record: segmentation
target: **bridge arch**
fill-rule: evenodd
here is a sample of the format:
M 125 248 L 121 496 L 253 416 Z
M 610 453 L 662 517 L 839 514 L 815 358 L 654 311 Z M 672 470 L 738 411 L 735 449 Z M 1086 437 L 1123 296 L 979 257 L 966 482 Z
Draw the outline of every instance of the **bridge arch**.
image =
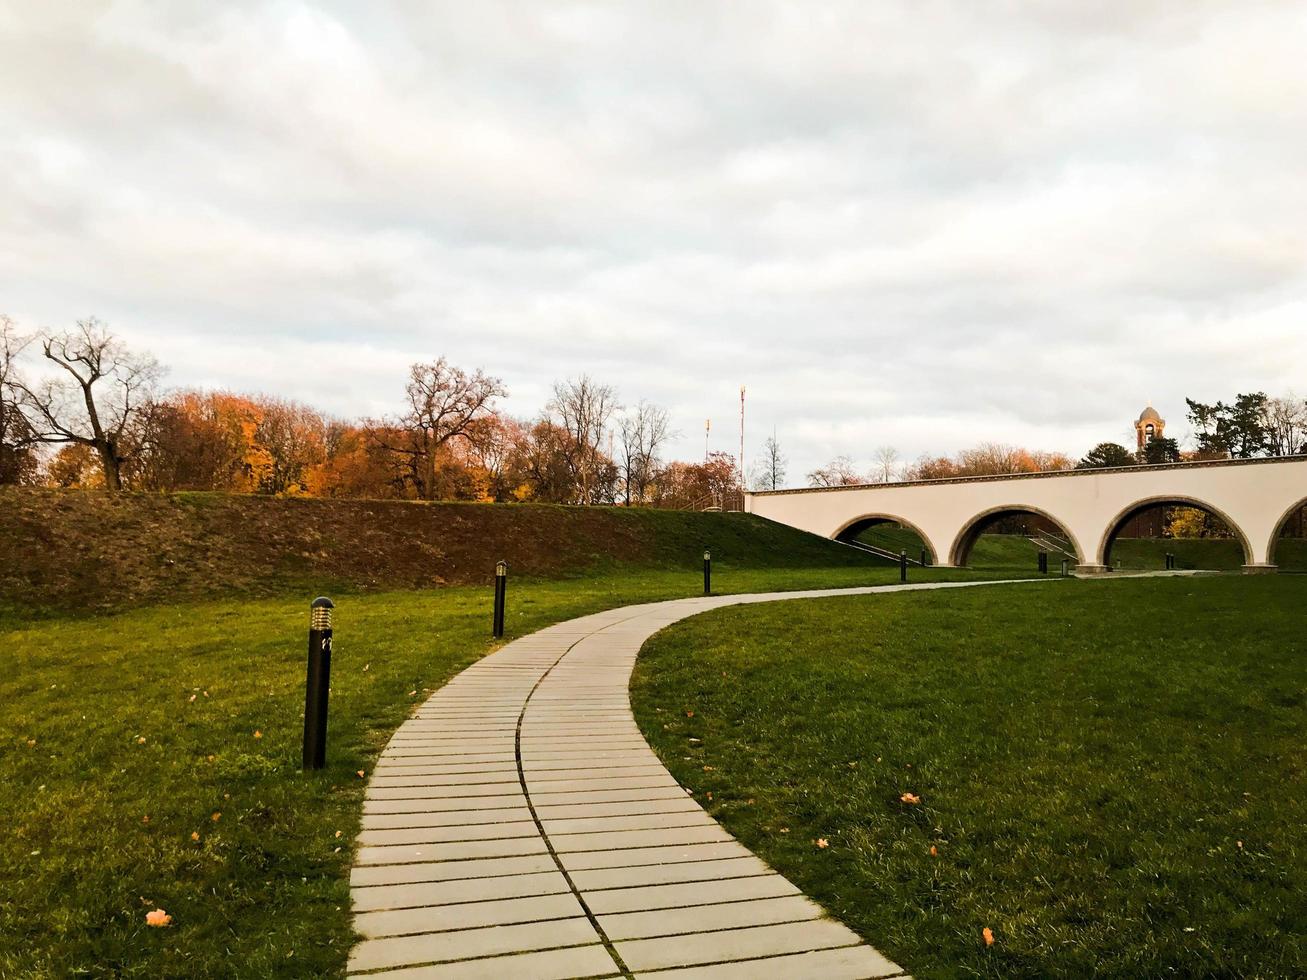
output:
M 918 536 L 927 552 L 932 565 L 938 564 L 938 554 L 935 544 L 923 530 L 911 521 L 890 513 L 868 513 L 848 521 L 831 536 L 835 540 L 848 542 L 854 540 L 861 532 L 877 525 L 891 523 L 900 525 Z
M 1098 545 L 1097 564 L 1106 567 L 1110 567 L 1112 545 L 1123 527 L 1131 518 L 1144 511 L 1161 506 L 1175 506 L 1195 508 L 1206 512 L 1221 520 L 1239 543 L 1243 553 L 1245 566 L 1255 565 L 1255 557 L 1248 537 L 1245 531 L 1227 512 L 1199 498 L 1182 495 L 1158 495 L 1139 499 L 1120 511 L 1108 524 Z
M 1307 508 L 1307 497 L 1288 508 L 1274 524 L 1266 552 L 1268 564 L 1277 564 L 1276 553 L 1281 540 L 1281 536 L 1291 519 L 1298 513 Z
M 1085 564 L 1085 553 L 1079 541 L 1067 522 L 1039 507 L 1028 504 L 1012 504 L 991 507 L 973 516 L 959 531 L 950 550 L 950 564 L 961 567 L 966 566 L 975 543 L 986 528 L 1001 518 L 1009 516 L 1030 515 L 1041 517 L 1056 526 L 1071 544 L 1078 564 Z

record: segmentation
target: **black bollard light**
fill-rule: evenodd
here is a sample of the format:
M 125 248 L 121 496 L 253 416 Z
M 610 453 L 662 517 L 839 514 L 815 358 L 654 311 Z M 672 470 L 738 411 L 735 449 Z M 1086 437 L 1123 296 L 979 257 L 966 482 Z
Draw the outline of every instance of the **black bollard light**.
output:
M 907 582 L 908 567 L 906 551 L 902 549 L 900 556 L 900 582 Z
M 303 770 L 324 768 L 325 761 L 332 640 L 332 611 L 335 605 L 328 597 L 318 597 L 311 603 L 303 746 Z
M 501 560 L 496 563 L 495 570 L 495 584 L 493 622 L 493 637 L 498 638 L 503 638 L 505 626 L 507 566 L 506 560 Z
M 1048 574 L 1048 553 L 1044 551 L 1040 551 L 1038 554 L 1038 571 L 1042 574 Z
M 1061 574 L 1063 578 L 1068 577 L 1069 573 L 1069 559 L 1063 558 L 1061 562 Z
M 928 563 L 928 557 L 927 552 L 924 548 L 921 550 L 920 565 L 923 568 L 927 567 Z
M 706 597 L 711 594 L 711 550 L 705 549 L 703 553 L 703 593 Z

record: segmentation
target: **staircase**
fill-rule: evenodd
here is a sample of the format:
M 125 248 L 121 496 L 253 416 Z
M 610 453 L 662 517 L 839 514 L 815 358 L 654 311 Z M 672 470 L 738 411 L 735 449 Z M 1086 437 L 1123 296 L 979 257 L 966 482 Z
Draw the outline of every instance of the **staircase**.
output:
M 882 548 L 859 541 L 848 541 L 835 539 L 835 543 L 844 545 L 898 563 L 901 556 L 887 549 Z M 909 565 L 921 566 L 921 560 L 908 557 L 907 561 Z
M 1069 559 L 1073 564 L 1079 561 L 1069 541 L 1050 533 L 1041 533 L 1027 538 L 1038 550 L 1048 552 L 1056 552 Z

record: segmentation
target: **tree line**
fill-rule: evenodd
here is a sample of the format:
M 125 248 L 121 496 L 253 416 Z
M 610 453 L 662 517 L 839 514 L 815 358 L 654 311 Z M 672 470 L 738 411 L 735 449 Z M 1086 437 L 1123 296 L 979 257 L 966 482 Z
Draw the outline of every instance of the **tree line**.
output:
M 1185 449 L 1172 437 L 1153 438 L 1135 453 L 1115 442 L 1101 442 L 1079 460 L 1059 452 L 1032 450 L 991 442 L 947 456 L 924 455 L 912 463 L 900 464 L 897 451 L 891 447 L 876 448 L 872 467 L 861 470 L 849 456 L 840 456 L 806 474 L 809 486 L 824 487 L 1084 469 L 1171 463 L 1186 461 L 1283 457 L 1307 453 L 1307 400 L 1294 396 L 1270 396 L 1263 392 L 1237 394 L 1232 402 L 1205 403 L 1186 398 L 1189 422 L 1194 432 L 1194 447 Z M 755 489 L 769 489 L 755 481 Z
M 132 351 L 98 319 L 81 320 L 70 330 L 23 335 L 11 319 L 0 314 L 0 484 L 166 491 L 209 490 L 268 494 L 432 500 L 527 501 L 690 508 L 718 507 L 738 499 L 742 477 L 732 454 L 711 452 L 701 463 L 664 459 L 673 432 L 666 408 L 642 400 L 624 407 L 614 388 L 584 375 L 556 382 L 545 408 L 535 418 L 517 418 L 499 408 L 508 391 L 501 378 L 452 365 L 444 357 L 410 366 L 397 415 L 350 421 L 333 418 L 299 402 L 272 396 L 161 388 L 162 368 L 150 354 Z M 1172 438 L 1154 438 L 1137 454 L 1116 443 L 1102 442 L 1081 458 L 989 442 L 949 455 L 926 455 L 904 464 L 893 447 L 879 447 L 866 471 L 842 455 L 806 474 L 809 485 L 818 487 L 1011 474 L 1209 459 L 1296 455 L 1307 451 L 1307 401 L 1257 392 L 1210 404 L 1186 398 L 1196 445 L 1185 450 Z M 765 441 L 746 482 L 754 490 L 782 489 L 789 462 L 774 434 Z M 47 369 L 33 379 L 30 361 Z
M 556 382 L 546 407 L 536 418 L 519 419 L 499 409 L 508 391 L 502 380 L 479 369 L 467 370 L 440 358 L 411 366 L 397 415 L 352 421 L 333 418 L 299 402 L 265 395 L 161 389 L 162 369 L 151 355 L 132 351 L 98 319 L 80 320 L 72 330 L 23 336 L 10 318 L 0 316 L 0 483 L 151 491 L 208 490 L 269 494 L 432 500 L 525 501 L 691 508 L 718 506 L 739 488 L 736 460 L 728 453 L 712 453 L 702 462 L 667 461 L 663 456 L 673 433 L 667 409 L 643 400 L 623 407 L 614 388 L 584 375 Z M 46 369 L 39 379 L 32 378 L 32 361 Z

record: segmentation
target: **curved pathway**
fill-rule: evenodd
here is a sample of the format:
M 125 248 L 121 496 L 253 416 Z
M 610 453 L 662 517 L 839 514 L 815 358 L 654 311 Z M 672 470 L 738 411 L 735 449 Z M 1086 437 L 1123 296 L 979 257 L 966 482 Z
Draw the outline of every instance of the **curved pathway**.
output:
M 627 687 L 639 648 L 656 631 L 687 616 L 732 604 L 905 590 L 965 587 L 993 583 L 965 582 L 694 598 L 621 608 L 564 622 L 509 643 L 456 676 L 395 732 L 370 781 L 351 886 L 356 929 L 363 937 L 349 959 L 349 974 L 382 978 L 538 978 L 664 976 L 678 980 L 701 977 L 902 977 L 901 970 L 824 912 L 723 830 L 674 780 L 645 742 L 632 716 Z

